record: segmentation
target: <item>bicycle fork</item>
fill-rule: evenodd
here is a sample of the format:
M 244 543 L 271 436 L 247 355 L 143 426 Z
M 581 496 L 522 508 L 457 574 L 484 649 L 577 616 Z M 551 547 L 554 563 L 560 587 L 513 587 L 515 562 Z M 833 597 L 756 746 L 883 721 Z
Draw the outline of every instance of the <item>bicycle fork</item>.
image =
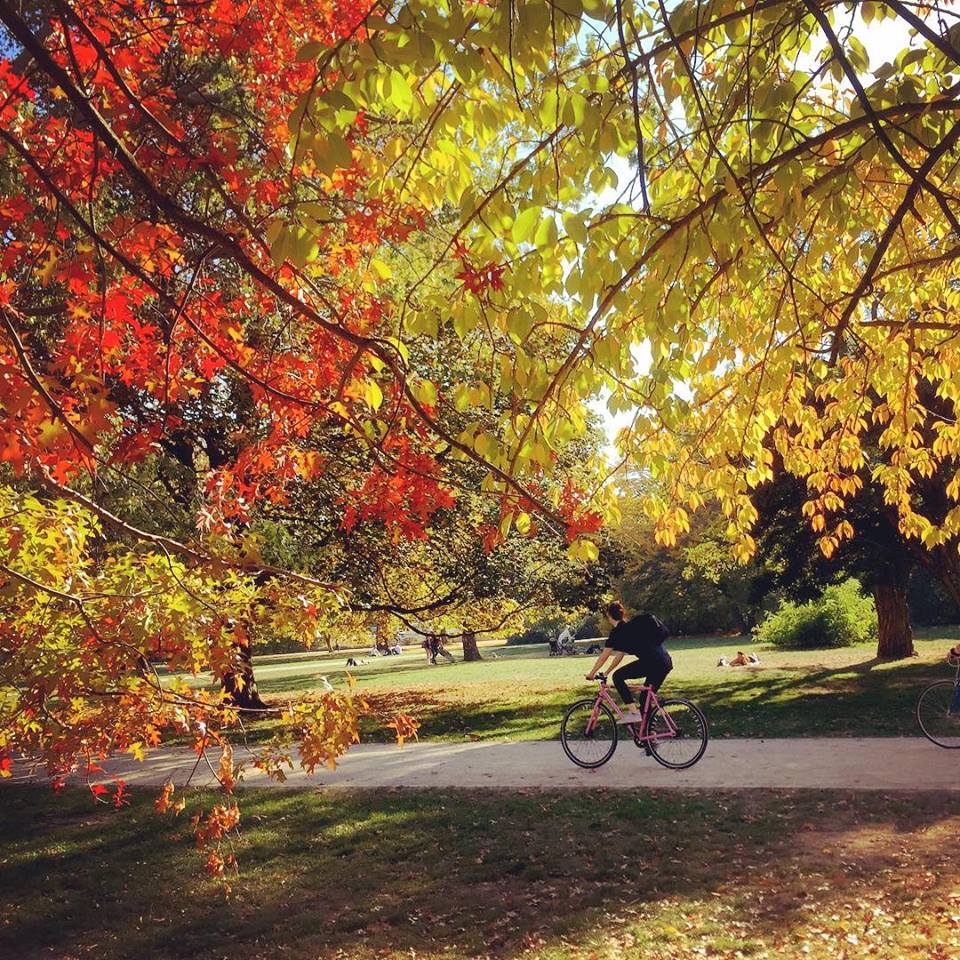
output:
M 599 696 L 595 702 L 593 709 L 585 730 L 585 734 L 589 736 L 592 732 L 596 724 L 600 711 L 601 698 Z

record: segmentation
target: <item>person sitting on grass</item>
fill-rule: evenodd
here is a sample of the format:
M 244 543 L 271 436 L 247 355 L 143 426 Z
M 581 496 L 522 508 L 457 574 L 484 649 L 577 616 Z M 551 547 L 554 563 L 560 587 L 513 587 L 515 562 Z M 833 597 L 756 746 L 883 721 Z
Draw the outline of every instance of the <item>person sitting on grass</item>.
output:
M 609 670 L 615 670 L 612 679 L 627 709 L 620 723 L 637 723 L 642 719 L 642 715 L 635 705 L 635 697 L 626 681 L 645 677 L 645 684 L 657 691 L 673 667 L 672 659 L 662 644 L 668 634 L 666 628 L 658 618 L 648 613 L 639 614 L 627 622 L 622 602 L 615 601 L 607 605 L 606 614 L 612 627 L 604 648 L 585 678 L 592 681 L 608 659 L 613 658 Z M 635 656 L 635 660 L 620 669 L 616 669 L 626 655 Z

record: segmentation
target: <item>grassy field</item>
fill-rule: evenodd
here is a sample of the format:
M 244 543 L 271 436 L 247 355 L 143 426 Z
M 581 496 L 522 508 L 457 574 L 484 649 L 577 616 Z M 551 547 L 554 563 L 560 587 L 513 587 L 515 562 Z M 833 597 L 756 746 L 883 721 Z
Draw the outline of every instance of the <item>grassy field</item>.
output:
M 229 899 L 198 875 L 199 860 L 189 844 L 188 811 L 178 819 L 156 816 L 145 794 L 122 812 L 93 804 L 88 794 L 5 787 L 0 812 L 0 951 L 5 960 L 187 958 L 406 960 L 502 957 L 544 960 L 692 960 L 696 958 L 918 958 L 944 960 L 960 956 L 960 895 L 954 856 L 960 821 L 953 798 L 773 792 L 697 795 L 677 792 L 554 794 L 406 792 L 340 794 L 244 791 L 242 838 L 236 845 L 242 872 Z
M 759 650 L 762 663 L 757 667 L 717 668 L 718 659 L 749 648 L 749 638 L 686 638 L 667 641 L 676 667 L 664 686 L 664 693 L 691 697 L 706 710 L 714 737 L 834 736 L 838 735 L 901 736 L 917 734 L 913 710 L 919 690 L 927 680 L 951 676 L 943 656 L 959 634 L 955 627 L 922 632 L 916 641 L 919 657 L 893 663 L 878 663 L 871 645 L 824 651 L 793 651 Z M 507 647 L 487 643 L 483 662 L 428 665 L 418 648 L 397 657 L 375 659 L 350 671 L 374 710 L 363 727 L 366 738 L 386 738 L 382 720 L 398 711 L 409 712 L 421 721 L 420 737 L 428 739 L 546 739 L 556 737 L 564 706 L 595 688 L 583 679 L 593 657 L 549 658 L 545 647 Z M 346 683 L 345 654 L 261 657 L 257 662 L 258 683 L 264 698 L 275 703 L 320 687 L 322 675 L 335 685 Z M 261 734 L 270 724 L 259 724 Z

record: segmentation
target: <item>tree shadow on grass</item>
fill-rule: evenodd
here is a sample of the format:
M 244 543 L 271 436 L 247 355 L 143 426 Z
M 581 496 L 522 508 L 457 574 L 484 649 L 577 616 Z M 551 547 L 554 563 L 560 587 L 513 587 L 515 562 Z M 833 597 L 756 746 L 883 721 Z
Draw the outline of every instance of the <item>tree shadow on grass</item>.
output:
M 712 736 L 761 738 L 805 736 L 918 736 L 914 712 L 917 698 L 926 683 L 952 675 L 946 667 L 920 660 L 906 660 L 891 665 L 869 657 L 858 663 L 818 668 L 732 668 L 720 678 L 701 679 L 670 675 L 661 692 L 663 697 L 682 696 L 696 701 L 707 714 Z M 364 740 L 387 741 L 391 736 L 382 719 L 398 712 L 409 713 L 421 723 L 420 736 L 425 739 L 557 739 L 564 709 L 578 698 L 595 694 L 595 686 L 583 684 L 566 690 L 549 690 L 521 699 L 449 699 L 439 691 L 427 689 L 380 689 L 361 692 L 372 706 L 372 715 L 362 723 Z M 259 733 L 257 724 L 251 724 L 248 731 L 253 741 L 269 733 L 269 724 Z M 305 678 L 304 687 L 317 685 Z
M 660 695 L 687 697 L 698 703 L 707 715 L 713 737 L 868 736 L 918 736 L 914 712 L 917 696 L 928 682 L 948 675 L 940 666 L 913 660 L 877 671 L 878 662 L 871 658 L 857 664 L 791 673 L 746 668 L 728 674 L 723 681 L 668 678 Z M 596 689 L 590 684 L 579 688 L 548 693 L 535 702 L 450 702 L 420 691 L 380 692 L 368 695 L 376 711 L 389 712 L 395 708 L 414 715 L 422 724 L 420 733 L 424 738 L 497 739 L 556 739 L 559 735 L 559 726 L 566 706 L 582 696 L 592 696 Z M 364 732 L 375 739 L 383 737 L 372 724 Z
M 872 658 L 861 663 L 784 675 L 783 671 L 763 672 L 746 668 L 721 682 L 677 681 L 666 692 L 695 699 L 707 713 L 714 735 L 756 737 L 797 736 L 918 736 L 914 712 L 917 698 L 926 684 L 949 675 L 940 665 L 910 660 L 876 669 L 881 663 Z
M 896 913 L 933 911 L 951 880 L 944 865 L 958 824 L 949 800 L 926 795 L 882 797 L 805 791 L 699 794 L 675 792 L 555 794 L 534 792 L 365 792 L 356 794 L 255 791 L 244 794 L 244 838 L 238 850 L 244 874 L 228 900 L 195 876 L 199 863 L 187 848 L 188 824 L 152 814 L 149 797 L 138 798 L 132 811 L 104 814 L 77 793 L 59 802 L 32 789 L 6 789 L 0 824 L 0 903 L 9 904 L 0 927 L 0 953 L 11 960 L 44 956 L 120 958 L 309 957 L 492 956 L 513 958 L 531 950 L 584 953 L 610 940 L 640 957 L 667 940 L 679 956 L 696 944 L 722 947 L 735 919 L 737 947 L 752 942 L 771 948 L 800 935 L 813 920 L 849 914 L 849 905 L 881 895 L 872 908 L 896 919 Z M 65 804 L 71 816 L 57 818 L 55 803 Z

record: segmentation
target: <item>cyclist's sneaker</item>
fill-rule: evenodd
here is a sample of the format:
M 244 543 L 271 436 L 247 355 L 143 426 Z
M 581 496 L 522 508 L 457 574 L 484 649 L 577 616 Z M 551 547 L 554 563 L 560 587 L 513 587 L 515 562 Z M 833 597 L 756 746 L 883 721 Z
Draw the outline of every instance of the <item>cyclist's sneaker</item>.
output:
M 622 717 L 617 721 L 619 724 L 638 723 L 642 722 L 642 713 L 636 708 L 625 711 Z

